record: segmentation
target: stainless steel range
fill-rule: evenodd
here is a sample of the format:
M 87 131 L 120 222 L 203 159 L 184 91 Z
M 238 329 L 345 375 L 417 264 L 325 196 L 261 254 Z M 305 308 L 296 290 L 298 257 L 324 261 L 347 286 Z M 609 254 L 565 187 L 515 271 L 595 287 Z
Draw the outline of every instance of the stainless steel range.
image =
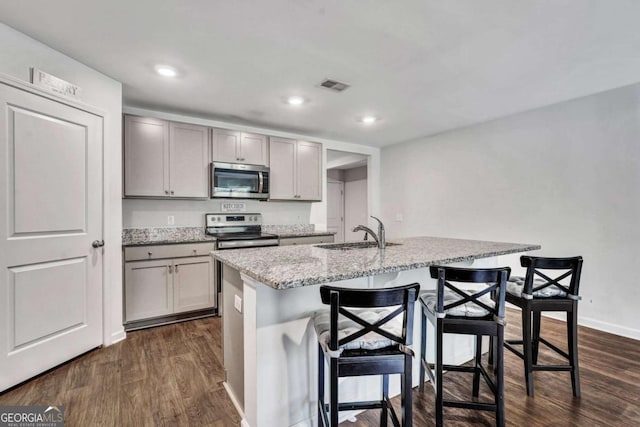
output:
M 262 232 L 262 215 L 258 213 L 209 213 L 205 215 L 205 234 L 215 237 L 215 250 L 221 250 L 273 246 L 279 246 L 279 239 L 277 235 Z M 215 283 L 218 294 L 218 301 L 222 301 L 221 297 L 221 263 L 216 261 Z M 219 303 L 219 315 L 223 306 Z
M 280 243 L 277 235 L 262 232 L 262 215 L 258 213 L 240 214 L 218 213 L 205 214 L 206 229 L 205 234 L 215 237 L 217 250 L 267 246 L 276 246 Z

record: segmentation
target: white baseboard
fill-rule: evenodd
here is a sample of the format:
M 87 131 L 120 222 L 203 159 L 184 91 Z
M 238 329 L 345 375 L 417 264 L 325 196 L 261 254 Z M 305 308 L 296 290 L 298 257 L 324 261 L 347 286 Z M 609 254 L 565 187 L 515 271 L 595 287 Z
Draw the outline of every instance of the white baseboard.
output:
M 226 381 L 222 383 L 231 401 L 238 412 L 239 414 L 242 418 L 241 426 L 244 427 L 250 427 L 250 426 L 247 421 L 246 422 L 245 415 L 243 409 L 235 395 L 229 387 Z
M 640 340 L 640 329 L 626 327 L 611 323 L 602 321 L 596 319 L 580 316 L 578 322 L 579 325 L 620 336 L 637 340 Z M 566 322 L 566 316 L 564 313 L 548 312 L 543 314 L 543 316 Z
M 640 340 L 640 329 L 631 328 L 618 325 L 590 318 L 579 317 L 579 325 L 584 326 L 601 331 L 625 337 L 637 340 Z
M 108 342 L 108 345 L 112 345 L 118 342 L 122 341 L 126 339 L 126 333 L 124 329 L 115 332 L 111 334 L 111 339 L 109 344 Z

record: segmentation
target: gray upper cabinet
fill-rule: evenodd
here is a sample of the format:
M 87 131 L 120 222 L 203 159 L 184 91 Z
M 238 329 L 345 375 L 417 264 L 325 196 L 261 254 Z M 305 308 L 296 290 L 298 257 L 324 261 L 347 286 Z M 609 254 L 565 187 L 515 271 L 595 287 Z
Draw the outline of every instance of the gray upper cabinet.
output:
M 174 197 L 204 198 L 208 197 L 208 174 L 209 152 L 209 137 L 208 128 L 205 127 L 171 122 L 170 127 L 170 147 L 169 166 L 170 176 L 170 195 Z
M 167 163 L 169 155 L 169 129 L 168 122 L 156 119 L 132 116 L 125 116 L 124 125 L 124 190 L 125 196 L 142 196 L 159 197 L 169 195 L 164 192 L 169 190 L 169 172 Z
M 297 141 L 296 161 L 297 187 L 297 194 L 299 199 L 308 200 L 322 200 L 322 144 L 303 141 Z
M 269 165 L 268 146 L 267 136 L 263 135 L 214 128 L 212 131 L 212 160 L 221 162 L 254 164 L 263 165 Z
M 285 138 L 271 137 L 269 142 L 270 158 L 270 199 L 277 200 L 294 200 L 319 201 L 322 197 L 322 144 L 295 140 Z
M 156 119 L 126 115 L 124 122 L 124 196 L 129 197 L 163 197 L 186 198 L 208 198 L 208 189 L 209 132 L 207 127 L 172 122 Z

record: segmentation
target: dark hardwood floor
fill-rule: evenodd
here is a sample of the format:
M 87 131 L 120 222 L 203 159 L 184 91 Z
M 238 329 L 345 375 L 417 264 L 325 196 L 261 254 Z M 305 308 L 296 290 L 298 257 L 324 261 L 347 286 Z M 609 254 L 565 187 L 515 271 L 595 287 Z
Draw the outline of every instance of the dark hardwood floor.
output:
M 127 340 L 111 346 L 95 350 L 5 393 L 0 396 L 0 405 L 56 404 L 65 406 L 66 426 L 208 426 L 223 427 L 238 426 L 241 420 L 222 384 L 224 377 L 221 346 L 221 318 L 209 318 L 127 333 Z
M 581 398 L 573 398 L 569 372 L 534 372 L 535 397 L 527 397 L 524 381 L 522 360 L 510 352 L 505 350 L 505 417 L 507 426 L 640 426 L 640 341 L 625 338 L 579 326 L 579 355 L 581 382 Z M 414 427 L 435 426 L 434 406 L 435 402 L 433 388 L 426 384 L 423 393 L 413 389 Z M 445 408 L 445 426 L 471 425 L 484 426 L 495 426 L 493 413 L 450 408 Z M 471 396 L 471 374 L 447 372 L 443 383 L 446 391 L 452 396 Z M 542 336 L 566 349 L 566 324 L 560 321 L 542 317 Z M 356 423 L 347 422 L 340 425 L 352 427 L 377 426 L 379 422 L 379 411 L 371 410 L 359 415 Z M 520 311 L 509 309 L 506 338 L 516 338 L 520 336 Z M 541 345 L 539 363 L 565 363 L 562 359 Z M 481 381 L 481 399 L 490 399 L 486 385 Z M 394 403 L 399 409 L 399 399 L 395 398 Z
M 106 348 L 95 350 L 0 395 L 0 405 L 55 404 L 65 405 L 66 426 L 206 426 L 225 427 L 238 426 L 241 420 L 222 386 L 224 376 L 220 343 L 220 318 L 209 318 L 129 333 L 125 341 Z M 535 374 L 535 397 L 529 399 L 525 393 L 521 362 L 515 355 L 505 351 L 506 412 L 507 426 L 640 426 L 640 342 L 581 327 L 579 333 L 582 392 L 582 399 L 573 399 L 568 372 L 539 372 Z M 426 385 L 424 395 L 414 389 L 414 427 L 434 426 L 432 388 Z M 465 425 L 491 426 L 495 423 L 492 414 L 446 408 L 445 415 L 446 426 Z M 470 379 L 468 375 L 448 373 L 446 389 L 453 394 L 470 394 Z M 544 318 L 542 334 L 560 343 L 563 339 L 564 322 Z M 378 426 L 378 412 L 372 410 L 358 416 L 357 423 L 345 422 L 342 426 Z M 507 331 L 510 338 L 519 333 L 519 317 L 517 311 L 510 311 Z M 540 358 L 550 360 L 551 354 L 543 349 Z

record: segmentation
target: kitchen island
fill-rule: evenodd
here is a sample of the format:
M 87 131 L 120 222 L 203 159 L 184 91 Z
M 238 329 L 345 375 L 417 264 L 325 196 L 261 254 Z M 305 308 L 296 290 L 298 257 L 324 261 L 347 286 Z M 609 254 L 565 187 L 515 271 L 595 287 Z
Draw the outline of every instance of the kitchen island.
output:
M 242 425 L 251 427 L 316 426 L 316 407 L 317 343 L 310 317 L 315 310 L 326 307 L 321 304 L 319 290 L 321 283 L 347 287 L 389 287 L 418 282 L 422 289 L 433 289 L 436 283 L 428 275 L 428 266 L 439 264 L 480 267 L 497 267 L 498 256 L 540 249 L 540 245 L 480 241 L 429 237 L 395 239 L 384 251 L 374 248 L 340 250 L 328 249 L 329 245 L 260 248 L 238 251 L 218 251 L 211 254 L 223 264 L 223 333 L 224 363 L 227 374 L 226 388 L 243 416 Z M 375 399 L 379 393 L 379 378 L 366 377 L 344 380 L 340 385 L 341 400 Z M 454 336 L 445 343 L 445 356 L 450 363 L 463 363 L 473 356 L 473 344 L 467 337 Z M 420 328 L 417 320 L 414 325 L 414 345 L 419 342 Z M 417 385 L 418 357 L 414 362 L 414 386 Z M 397 392 L 398 386 L 392 382 L 391 389 Z

